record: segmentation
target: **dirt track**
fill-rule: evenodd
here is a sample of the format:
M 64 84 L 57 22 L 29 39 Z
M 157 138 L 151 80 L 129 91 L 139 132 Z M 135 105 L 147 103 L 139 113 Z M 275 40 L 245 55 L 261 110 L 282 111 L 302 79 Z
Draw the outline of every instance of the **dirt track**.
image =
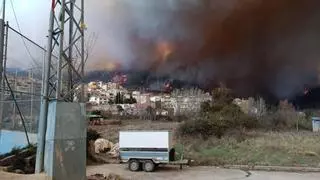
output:
M 87 175 L 92 175 L 98 173 L 107 175 L 111 173 L 119 174 L 124 178 L 134 180 L 164 180 L 162 179 L 171 180 L 184 180 L 188 179 L 193 180 L 240 180 L 244 179 L 251 180 L 318 180 L 320 176 L 320 173 L 296 173 L 274 172 L 246 172 L 239 170 L 235 170 L 223 169 L 212 167 L 187 167 L 180 171 L 179 168 L 169 167 L 160 167 L 157 171 L 152 173 L 138 172 L 131 172 L 127 169 L 125 165 L 113 165 L 109 164 L 107 165 L 91 166 L 87 167 Z M 21 175 L 6 173 L 0 171 L 0 180 L 44 180 L 46 176 L 42 175 Z
M 152 173 L 138 172 L 131 172 L 127 169 L 125 165 L 102 165 L 100 166 L 89 166 L 87 169 L 87 174 L 89 175 L 97 173 L 103 174 L 107 174 L 112 173 L 118 174 L 125 178 L 135 180 L 161 180 L 165 179 L 176 180 L 184 180 L 188 179 L 193 180 L 239 180 L 243 179 L 254 180 L 312 180 L 318 180 L 320 176 L 320 173 L 309 173 L 303 174 L 295 173 L 273 172 L 246 172 L 239 170 L 235 170 L 223 169 L 212 167 L 187 167 L 180 171 L 179 168 L 171 167 L 160 167 L 157 171 Z
M 44 174 L 36 175 L 23 175 L 10 173 L 4 172 L 0 170 L 0 179 L 3 180 L 45 180 L 45 176 Z

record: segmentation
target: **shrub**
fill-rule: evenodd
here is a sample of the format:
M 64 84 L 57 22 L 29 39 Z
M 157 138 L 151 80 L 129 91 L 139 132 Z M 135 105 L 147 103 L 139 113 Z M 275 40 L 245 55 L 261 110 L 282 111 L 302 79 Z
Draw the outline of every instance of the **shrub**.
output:
M 88 158 L 92 159 L 90 153 L 89 154 L 90 150 L 89 152 L 90 148 L 90 141 L 94 141 L 98 139 L 99 138 L 101 138 L 101 136 L 97 131 L 90 129 L 87 132 L 87 136 L 86 145 L 87 149 L 86 147 L 86 152 L 87 158 Z
M 178 131 L 181 135 L 186 136 L 190 135 L 191 136 L 199 135 L 203 137 L 203 138 L 207 138 L 213 135 L 220 138 L 230 129 L 237 129 L 241 131 L 244 129 L 257 127 L 258 122 L 256 118 L 248 115 L 241 111 L 240 107 L 232 103 L 232 97 L 228 90 L 219 88 L 213 91 L 214 102 L 211 104 L 207 102 L 202 103 L 201 108 L 201 113 L 199 117 L 195 119 L 186 122 L 181 125 Z
M 229 127 L 228 126 L 228 121 L 229 121 L 228 117 L 223 116 L 221 113 L 209 113 L 211 114 L 207 114 L 207 116 L 194 119 L 189 121 L 185 121 L 178 129 L 178 132 L 183 136 L 195 136 L 199 135 L 205 139 L 213 135 L 219 138 L 221 138 Z
M 101 136 L 97 131 L 90 129 L 87 131 L 87 141 L 94 141 L 98 139 L 99 138 L 101 138 Z
M 265 128 L 275 130 L 279 130 L 284 129 L 288 130 L 293 129 L 302 129 L 306 130 L 311 129 L 311 122 L 309 121 L 307 116 L 303 113 L 297 112 L 293 106 L 293 105 L 288 103 L 287 101 L 281 101 L 276 109 L 270 111 L 259 119 L 260 121 L 259 123 L 261 128 Z
M 241 111 L 240 107 L 234 104 L 229 104 L 225 106 L 219 111 L 220 116 L 224 118 L 229 129 L 230 128 L 243 130 L 241 129 L 245 128 L 249 129 L 257 127 L 258 121 L 255 117 L 248 115 Z
M 231 104 L 234 98 L 233 99 L 233 95 L 230 89 L 224 88 L 217 88 L 212 91 L 212 96 L 214 103 L 221 104 Z
M 178 115 L 169 117 L 173 120 L 172 121 L 180 122 L 187 121 L 188 121 L 192 118 L 190 117 L 194 117 L 192 115 L 188 115 L 190 116 L 186 115 L 182 114 L 184 115 Z
M 112 113 L 109 109 L 109 111 L 103 111 L 102 110 L 101 115 L 104 119 L 108 119 L 112 118 Z

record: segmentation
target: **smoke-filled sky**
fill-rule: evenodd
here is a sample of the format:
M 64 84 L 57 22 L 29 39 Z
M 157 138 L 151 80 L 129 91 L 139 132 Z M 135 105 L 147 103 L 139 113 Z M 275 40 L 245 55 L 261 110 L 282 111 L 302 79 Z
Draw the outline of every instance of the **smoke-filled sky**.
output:
M 305 85 L 315 85 L 317 79 L 312 79 L 318 74 L 320 47 L 320 1 L 316 0 L 91 0 L 86 2 L 86 20 L 88 28 L 88 33 L 95 32 L 98 36 L 97 43 L 91 57 L 89 67 L 99 69 L 110 69 L 110 62 L 116 62 L 126 69 L 149 69 L 160 74 L 169 74 L 174 78 L 196 82 L 207 87 L 212 87 L 221 81 L 241 94 L 250 95 L 257 93 L 270 94 L 280 98 L 290 97 L 296 93 L 302 91 Z M 13 0 L 18 8 L 17 13 L 20 20 L 22 30 L 38 42 L 44 44 L 48 21 L 49 0 L 42 0 L 40 4 L 38 0 Z M 10 20 L 10 10 L 8 10 L 8 16 Z

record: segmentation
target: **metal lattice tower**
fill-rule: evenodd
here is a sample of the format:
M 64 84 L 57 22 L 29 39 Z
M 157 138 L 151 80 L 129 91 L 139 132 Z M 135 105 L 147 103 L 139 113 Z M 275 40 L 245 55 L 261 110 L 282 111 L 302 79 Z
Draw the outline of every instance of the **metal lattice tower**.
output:
M 36 172 L 40 173 L 43 169 L 45 135 L 49 101 L 54 100 L 71 102 L 74 101 L 74 96 L 76 92 L 80 102 L 84 102 L 84 86 L 83 82 L 85 61 L 84 56 L 84 33 L 85 29 L 84 20 L 84 0 L 52 0 L 49 23 L 49 30 L 47 52 L 43 69 L 43 75 L 42 94 L 40 115 L 38 137 L 38 146 L 36 164 Z

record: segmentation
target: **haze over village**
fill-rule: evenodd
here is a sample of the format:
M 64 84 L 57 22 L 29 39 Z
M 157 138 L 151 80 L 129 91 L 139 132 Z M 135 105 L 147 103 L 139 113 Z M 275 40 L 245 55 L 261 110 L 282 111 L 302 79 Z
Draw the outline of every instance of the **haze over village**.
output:
M 98 180 L 153 179 L 228 180 L 232 179 L 277 180 L 318 180 L 320 176 L 320 28 L 320 1 L 284 0 L 108 0 L 0 0 L 0 180 L 35 180 Z

